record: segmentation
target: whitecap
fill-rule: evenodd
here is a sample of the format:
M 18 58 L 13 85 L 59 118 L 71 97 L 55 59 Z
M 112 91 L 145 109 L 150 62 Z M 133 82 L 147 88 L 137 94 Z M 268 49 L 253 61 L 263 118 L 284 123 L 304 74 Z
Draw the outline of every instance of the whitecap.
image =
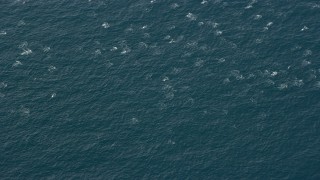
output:
M 225 58 L 219 58 L 218 61 L 218 63 L 222 63 L 226 61 Z
M 266 82 L 268 85 L 274 85 L 276 83 L 270 79 L 267 79 Z
M 288 88 L 288 84 L 287 83 L 283 83 L 279 85 L 278 88 L 278 89 L 282 90 Z
M 273 25 L 273 22 L 268 22 L 270 23 L 266 23 L 268 24 L 263 28 L 265 31 L 268 30 L 271 25 Z
M 48 67 L 48 71 L 51 72 L 55 71 L 57 68 L 54 66 L 51 65 Z
M 27 48 L 26 49 L 25 48 L 21 54 L 22 55 L 28 55 L 32 53 L 32 50 Z
M 271 73 L 271 76 L 275 76 L 279 73 L 275 71 Z
M 262 18 L 262 15 L 255 15 L 254 20 L 258 20 Z
M 229 78 L 225 78 L 223 81 L 223 85 L 224 84 L 230 83 L 230 79 Z
M 243 80 L 244 79 L 243 75 L 241 75 L 239 70 L 232 70 L 231 73 L 231 75 L 237 79 L 238 80 Z
M 185 16 L 188 18 L 192 21 L 195 21 L 197 18 L 197 16 L 191 13 L 189 13 Z
M 20 20 L 17 25 L 19 26 L 23 26 L 27 24 L 22 20 Z
M 30 109 L 23 106 L 21 106 L 21 108 L 17 111 L 22 115 L 29 115 L 30 113 Z
M 141 29 L 145 29 L 149 26 L 145 25 L 142 27 L 141 28 Z
M 259 44 L 263 42 L 263 40 L 258 38 L 258 39 L 255 40 L 256 43 Z
M 203 4 L 205 4 L 209 1 L 205 0 L 204 0 L 200 3 Z
M 303 31 L 310 29 L 306 26 L 305 26 L 300 30 Z
M 174 67 L 172 72 L 175 74 L 177 74 L 181 72 L 182 70 L 182 68 L 178 68 Z
M 0 90 L 2 88 L 6 88 L 7 87 L 7 83 L 3 82 L 1 82 L 0 85 Z
M 146 38 L 150 38 L 152 36 L 148 33 L 144 33 L 144 36 L 142 37 Z
M 131 49 L 127 47 L 123 48 L 123 50 L 121 52 L 121 54 L 126 54 L 132 51 L 131 50 Z
M 179 4 L 175 3 L 174 3 L 169 6 L 173 9 L 177 9 L 176 8 L 180 7 Z
M 222 34 L 222 31 L 218 30 L 214 32 L 216 33 L 215 34 L 218 36 Z
M 273 25 L 273 22 L 269 22 L 267 25 L 267 27 L 271 27 L 269 26 Z
M 301 80 L 298 79 L 295 79 L 292 84 L 294 85 L 292 86 L 295 86 L 300 87 L 304 85 L 304 84 L 303 80 L 299 79 Z
M 303 60 L 302 62 L 302 66 L 307 66 L 311 64 L 311 62 L 306 60 Z
M 19 61 L 17 61 L 12 65 L 15 67 L 23 64 Z
M 176 41 L 175 42 L 172 38 L 169 42 L 171 45 L 171 43 L 175 43 Z
M 311 4 L 312 9 L 316 8 L 320 8 L 320 4 L 313 3 L 315 4 Z
M 5 31 L 0 31 L 0 35 L 6 35 L 8 33 Z
M 252 73 L 250 73 L 247 78 L 248 79 L 254 78 L 256 76 Z
M 44 52 L 48 52 L 52 49 L 49 47 L 44 47 L 43 50 Z
M 258 1 L 256 0 L 252 0 L 245 8 L 245 9 L 249 9 L 253 7 L 253 5 Z
M 176 26 L 174 25 L 171 26 L 166 29 L 171 30 L 176 28 Z
M 136 118 L 134 117 L 132 119 L 131 117 L 131 122 L 132 124 L 136 124 L 140 121 Z
M 105 21 L 102 25 L 102 27 L 104 27 L 106 29 L 110 27 L 110 24 L 106 22 Z
M 20 48 L 24 48 L 28 46 L 28 42 L 25 41 L 21 43 L 18 47 Z
M 198 67 L 202 67 L 204 63 L 204 60 L 198 58 L 194 65 L 194 66 Z
M 165 98 L 171 100 L 174 98 L 174 93 L 172 92 L 167 93 L 165 94 Z
M 166 35 L 164 38 L 164 40 L 167 40 L 171 38 L 171 36 L 170 35 Z
M 142 48 L 148 48 L 148 45 L 147 44 L 143 42 L 139 42 L 139 47 Z
M 219 23 L 214 22 L 210 21 L 205 22 L 208 24 L 206 25 L 212 26 L 210 27 L 217 28 L 219 25 Z
M 98 49 L 95 51 L 95 55 L 101 55 L 101 51 L 102 50 Z
M 306 56 L 304 57 L 312 55 L 312 51 L 310 50 L 306 50 L 303 52 L 303 56 Z
M 170 139 L 169 141 L 168 139 L 168 144 L 175 145 L 176 143 Z
M 111 48 L 110 51 L 116 51 L 118 48 L 115 46 Z
M 249 9 L 253 7 L 251 4 L 250 4 L 246 6 L 245 9 Z
M 112 62 L 107 62 L 106 65 L 108 69 L 110 67 L 114 65 L 113 64 Z
M 204 22 L 200 22 L 199 21 L 198 26 L 200 26 L 204 25 Z
M 126 28 L 124 31 L 127 33 L 128 32 L 133 32 L 133 28 L 132 27 L 128 27 L 130 28 Z
M 51 99 L 52 98 L 56 97 L 56 93 L 52 93 L 51 95 Z
M 170 79 L 166 76 L 161 80 L 164 82 L 169 80 Z

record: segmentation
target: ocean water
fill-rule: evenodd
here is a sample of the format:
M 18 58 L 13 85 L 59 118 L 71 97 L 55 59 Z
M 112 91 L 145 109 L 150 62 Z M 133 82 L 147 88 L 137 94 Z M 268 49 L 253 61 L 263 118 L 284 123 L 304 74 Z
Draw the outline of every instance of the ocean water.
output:
M 0 0 L 0 179 L 320 179 L 320 1 L 314 0 L 163 0 Z

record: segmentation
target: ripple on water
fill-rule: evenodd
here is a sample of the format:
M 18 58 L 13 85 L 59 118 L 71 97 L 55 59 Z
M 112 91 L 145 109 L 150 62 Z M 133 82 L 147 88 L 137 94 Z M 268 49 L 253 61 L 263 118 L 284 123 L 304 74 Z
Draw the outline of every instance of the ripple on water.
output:
M 317 81 L 314 85 L 315 87 L 320 89 L 320 81 Z

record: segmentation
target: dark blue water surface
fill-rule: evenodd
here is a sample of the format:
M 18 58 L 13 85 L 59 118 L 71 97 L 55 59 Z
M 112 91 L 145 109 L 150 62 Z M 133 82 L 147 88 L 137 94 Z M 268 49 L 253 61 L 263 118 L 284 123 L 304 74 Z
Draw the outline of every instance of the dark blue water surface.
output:
M 316 0 L 166 0 L 18 0 L 0 0 L 0 179 L 7 179 L 309 179 L 320 179 L 320 2 Z

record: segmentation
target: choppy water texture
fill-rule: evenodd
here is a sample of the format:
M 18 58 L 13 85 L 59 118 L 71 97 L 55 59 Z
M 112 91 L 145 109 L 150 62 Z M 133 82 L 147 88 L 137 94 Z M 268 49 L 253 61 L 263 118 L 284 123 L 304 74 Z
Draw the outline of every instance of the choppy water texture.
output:
M 99 0 L 0 0 L 0 178 L 9 179 L 174 179 L 320 179 L 320 139 L 319 135 L 320 101 L 320 2 L 316 0 L 249 0 L 243 1 L 209 0 Z

